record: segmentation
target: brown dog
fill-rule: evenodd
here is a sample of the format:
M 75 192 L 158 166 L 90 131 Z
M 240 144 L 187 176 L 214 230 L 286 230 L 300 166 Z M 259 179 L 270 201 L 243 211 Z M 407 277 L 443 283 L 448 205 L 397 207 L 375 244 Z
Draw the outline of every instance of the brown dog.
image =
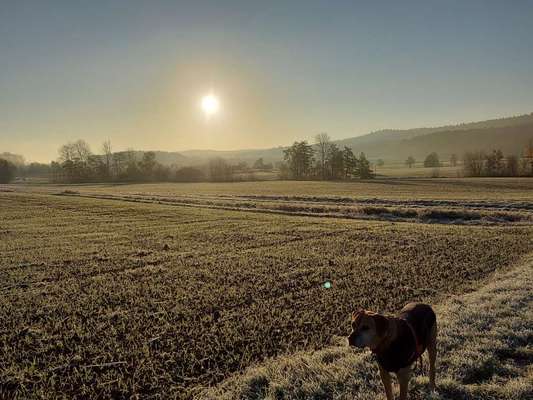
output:
M 405 306 L 397 317 L 390 317 L 363 310 L 352 313 L 352 331 L 348 338 L 348 345 L 361 348 L 369 347 L 376 356 L 379 364 L 380 374 L 385 390 L 387 400 L 393 400 L 393 393 L 390 373 L 396 373 L 400 387 L 400 400 L 406 400 L 412 364 L 427 350 L 429 357 L 429 372 L 430 388 L 433 393 L 435 389 L 435 371 L 436 349 L 437 326 L 435 313 L 429 305 L 418 303 L 410 303 Z

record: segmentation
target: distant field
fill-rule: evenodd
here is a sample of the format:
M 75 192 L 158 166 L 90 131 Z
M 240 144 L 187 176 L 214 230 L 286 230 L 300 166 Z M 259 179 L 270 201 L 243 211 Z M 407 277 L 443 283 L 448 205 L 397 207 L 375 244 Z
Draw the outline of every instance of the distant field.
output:
M 18 394 L 21 398 L 66 396 L 115 397 L 162 395 L 186 399 L 207 385 L 211 385 L 267 357 L 326 346 L 334 335 L 346 335 L 348 312 L 357 307 L 394 311 L 409 300 L 434 301 L 450 294 L 463 292 L 496 270 L 505 269 L 533 250 L 533 227 L 531 223 L 533 181 L 522 179 L 434 180 L 430 179 L 342 183 L 300 182 L 262 182 L 214 184 L 81 185 L 74 186 L 18 185 L 0 187 L 0 360 L 0 397 Z M 364 216 L 364 207 L 418 211 L 401 217 L 382 210 Z M 331 290 L 323 287 L 325 281 L 333 282 Z
M 365 181 L 341 182 L 288 181 L 222 183 L 188 183 L 69 185 L 12 185 L 18 191 L 25 191 L 93 198 L 227 210 L 352 219 L 381 220 L 404 222 L 428 222 L 474 224 L 530 224 L 533 220 L 533 180 L 525 178 L 476 179 L 380 179 Z
M 449 177 L 454 178 L 461 177 L 463 173 L 462 167 L 458 166 L 454 167 L 450 166 L 444 166 L 437 168 L 426 168 L 422 166 L 415 166 L 411 168 L 403 165 L 389 165 L 387 164 L 381 167 L 376 167 L 375 172 L 378 176 L 407 178 L 410 177 L 424 178 L 441 177 Z
M 529 178 L 464 178 L 396 179 L 379 179 L 362 181 L 358 180 L 350 182 L 286 181 L 219 183 L 165 183 L 143 184 L 97 184 L 75 185 L 10 185 L 18 190 L 40 191 L 50 193 L 66 190 L 72 190 L 84 193 L 95 192 L 110 194 L 125 194 L 190 195 L 228 195 L 232 196 L 251 195 L 315 196 L 343 196 L 361 199 L 377 198 L 388 199 L 420 199 L 437 200 L 442 199 L 465 200 L 495 200 L 532 201 L 533 179 Z

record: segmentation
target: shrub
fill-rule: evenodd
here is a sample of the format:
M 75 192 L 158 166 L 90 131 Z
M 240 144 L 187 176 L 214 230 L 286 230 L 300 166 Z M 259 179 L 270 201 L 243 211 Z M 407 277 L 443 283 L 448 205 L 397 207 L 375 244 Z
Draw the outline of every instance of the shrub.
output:
M 434 152 L 433 152 L 429 154 L 424 161 L 424 167 L 429 168 L 435 168 L 440 166 L 440 162 L 438 154 Z
M 0 159 L 0 183 L 7 183 L 11 182 L 14 178 L 16 169 L 15 165 L 8 161 L 4 159 Z

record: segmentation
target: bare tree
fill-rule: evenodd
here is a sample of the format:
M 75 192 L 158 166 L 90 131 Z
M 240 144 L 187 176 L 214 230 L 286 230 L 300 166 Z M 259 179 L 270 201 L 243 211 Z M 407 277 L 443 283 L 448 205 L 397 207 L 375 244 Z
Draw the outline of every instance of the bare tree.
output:
M 126 167 L 127 161 L 127 154 L 124 152 L 116 152 L 112 154 L 113 169 L 113 174 L 115 178 L 116 179 L 120 179 L 121 177 L 124 173 Z
M 329 149 L 331 145 L 331 139 L 327 133 L 320 133 L 315 136 L 315 142 L 318 147 L 318 161 L 322 180 L 326 178 L 326 165 L 328 153 Z
M 82 162 L 88 162 L 89 158 L 92 154 L 89 146 L 88 143 L 81 139 L 78 140 L 71 145 L 73 146 L 74 158 L 75 158 Z
M 501 150 L 493 150 L 486 158 L 486 174 L 489 176 L 498 176 L 502 175 L 503 171 L 503 162 L 504 158 L 503 154 Z
M 92 153 L 88 144 L 88 143 L 81 139 L 74 142 L 75 143 L 70 142 L 60 147 L 59 152 L 59 158 L 60 162 L 73 161 L 81 162 L 86 163 Z
M 519 166 L 518 157 L 515 155 L 508 155 L 506 161 L 506 174 L 509 176 L 518 176 L 519 174 Z
M 65 144 L 60 147 L 58 151 L 59 155 L 59 161 L 62 163 L 69 161 L 72 161 L 74 157 L 74 153 L 73 144 L 69 142 L 69 143 Z
M 102 150 L 104 162 L 106 169 L 106 175 L 108 179 L 111 177 L 111 165 L 113 160 L 113 156 L 111 144 L 110 140 L 109 139 L 105 141 L 104 141 L 102 145 Z
M 231 165 L 227 161 L 222 158 L 214 158 L 209 161 L 208 165 L 209 179 L 214 182 L 227 182 L 233 180 L 233 169 Z
M 465 176 L 472 176 L 476 177 L 478 176 L 482 176 L 484 169 L 486 157 L 485 153 L 481 151 L 476 152 L 466 152 L 463 158 L 463 167 Z

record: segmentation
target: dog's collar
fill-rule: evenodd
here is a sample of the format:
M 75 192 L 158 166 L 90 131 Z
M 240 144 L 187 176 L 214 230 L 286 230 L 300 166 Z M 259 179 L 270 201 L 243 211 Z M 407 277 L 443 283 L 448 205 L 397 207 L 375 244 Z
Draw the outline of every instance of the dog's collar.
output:
M 389 317 L 388 320 L 389 325 L 389 329 L 387 329 L 387 333 L 385 337 L 382 338 L 382 339 L 375 348 L 370 350 L 375 354 L 377 354 L 383 351 L 391 342 L 392 341 L 391 336 L 394 336 L 397 329 L 395 326 L 392 331 L 390 328 L 391 324 L 391 321 L 395 318 L 393 317 Z

